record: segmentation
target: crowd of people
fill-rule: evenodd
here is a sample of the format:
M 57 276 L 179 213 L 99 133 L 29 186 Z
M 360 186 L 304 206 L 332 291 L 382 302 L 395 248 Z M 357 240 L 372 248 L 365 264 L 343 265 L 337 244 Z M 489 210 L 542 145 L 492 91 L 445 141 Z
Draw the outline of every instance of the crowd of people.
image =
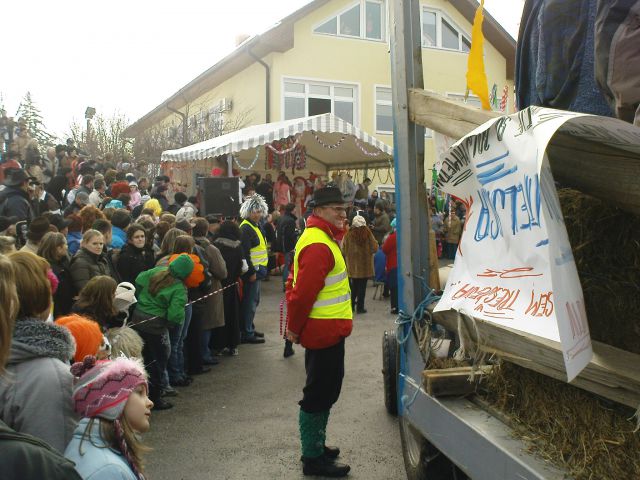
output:
M 3 369 L 0 379 L 0 439 L 13 439 L 11 450 L 40 460 L 21 464 L 19 454 L 14 458 L 17 478 L 54 478 L 78 478 L 62 455 L 72 460 L 81 478 L 113 478 L 117 471 L 124 478 L 144 478 L 142 458 L 145 449 L 136 435 L 149 429 L 149 411 L 171 409 L 171 398 L 218 362 L 219 355 L 237 356 L 239 344 L 263 344 L 264 334 L 256 330 L 254 320 L 260 300 L 260 284 L 275 273 L 282 275 L 283 288 L 290 284 L 296 244 L 314 210 L 313 191 L 325 186 L 318 176 L 304 203 L 297 202 L 285 173 L 280 173 L 276 182 L 253 173 L 244 179 L 243 201 L 237 218 L 200 217 L 197 198 L 172 189 L 169 177 L 160 175 L 148 180 L 144 166 L 118 162 L 109 156 L 93 160 L 80 155 L 72 142 L 49 149 L 43 159 L 29 142 L 23 151 L 11 151 L 0 166 L 0 295 L 6 307 L 0 316 L 0 344 Z M 351 191 L 340 190 L 348 216 L 348 231 L 342 244 L 352 292 L 351 308 L 359 314 L 366 313 L 364 298 L 367 280 L 374 276 L 373 260 L 392 239 L 391 205 L 368 191 L 370 180 L 359 184 L 351 204 Z M 387 273 L 392 272 L 395 251 L 387 250 Z M 284 357 L 294 355 L 292 340 L 285 340 Z

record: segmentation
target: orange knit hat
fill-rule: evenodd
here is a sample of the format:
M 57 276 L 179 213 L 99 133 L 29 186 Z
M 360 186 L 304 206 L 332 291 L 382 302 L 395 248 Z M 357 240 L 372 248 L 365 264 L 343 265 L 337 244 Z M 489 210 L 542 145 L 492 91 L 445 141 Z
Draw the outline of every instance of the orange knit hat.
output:
M 60 317 L 55 320 L 56 324 L 66 327 L 70 331 L 76 342 L 76 351 L 74 357 L 74 361 L 78 362 L 83 360 L 85 356 L 90 355 L 95 356 L 103 343 L 103 335 L 98 323 L 88 319 L 79 315 L 71 315 Z
M 194 267 L 192 271 L 188 277 L 184 281 L 185 285 L 189 288 L 195 288 L 199 286 L 205 279 L 204 271 L 204 267 L 201 262 L 199 257 L 195 254 L 186 254 L 194 261 Z M 173 254 L 169 259 L 169 264 L 170 264 L 181 255 L 186 255 L 184 254 Z

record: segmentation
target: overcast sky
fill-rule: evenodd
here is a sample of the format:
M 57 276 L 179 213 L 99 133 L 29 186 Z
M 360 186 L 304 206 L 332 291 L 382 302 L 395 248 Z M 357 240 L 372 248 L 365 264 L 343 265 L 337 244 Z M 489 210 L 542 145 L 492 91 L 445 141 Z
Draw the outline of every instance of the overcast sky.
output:
M 234 49 L 236 36 L 241 33 L 254 34 L 261 33 L 279 20 L 309 2 L 305 0 L 200 0 L 110 0 L 105 2 L 70 0 L 34 0 L 27 3 L 8 0 L 1 5 L 3 42 L 0 73 L 0 91 L 9 115 L 14 115 L 21 99 L 28 90 L 40 109 L 49 132 L 61 136 L 65 135 L 72 120 L 84 121 L 84 110 L 89 106 L 108 116 L 118 111 L 135 121 Z M 485 0 L 485 8 L 516 38 L 523 0 Z

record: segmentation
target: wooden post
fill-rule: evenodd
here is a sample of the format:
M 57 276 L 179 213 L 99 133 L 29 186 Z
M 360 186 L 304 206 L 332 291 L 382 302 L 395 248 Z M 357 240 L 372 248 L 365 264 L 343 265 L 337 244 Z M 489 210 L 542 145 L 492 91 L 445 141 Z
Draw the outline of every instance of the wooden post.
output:
M 414 123 L 409 119 L 408 92 L 410 88 L 423 88 L 423 71 L 421 53 L 421 30 L 418 0 L 395 0 L 392 4 L 391 46 L 392 98 L 394 118 L 394 149 L 398 244 L 398 285 L 400 307 L 406 312 L 412 312 L 426 293 L 421 280 L 429 281 L 429 232 L 427 219 L 426 194 L 424 179 L 424 128 Z

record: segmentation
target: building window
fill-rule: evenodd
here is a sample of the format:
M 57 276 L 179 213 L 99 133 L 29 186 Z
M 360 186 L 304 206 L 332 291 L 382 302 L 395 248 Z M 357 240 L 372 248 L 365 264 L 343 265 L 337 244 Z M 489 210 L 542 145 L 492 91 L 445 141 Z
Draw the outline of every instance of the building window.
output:
M 313 29 L 314 33 L 321 34 L 373 40 L 384 41 L 386 36 L 386 15 L 385 0 L 360 0 L 335 16 L 325 21 Z
M 349 36 L 353 36 L 360 37 L 360 5 L 356 5 L 340 15 L 339 20 L 340 30 L 339 28 L 340 35 Z
M 471 45 L 470 37 L 466 34 L 451 20 L 443 13 L 437 10 L 423 8 L 422 15 L 422 46 L 425 47 L 439 48 L 464 52 L 469 52 Z
M 375 87 L 375 129 L 377 134 L 393 134 L 393 122 L 392 99 L 392 90 L 388 87 L 380 87 Z M 425 138 L 432 138 L 433 134 L 432 130 L 428 128 L 425 128 Z
M 376 87 L 375 92 L 376 97 L 375 100 L 375 127 L 376 133 L 388 134 L 392 134 L 393 130 L 392 96 L 391 88 L 385 87 Z
M 350 123 L 355 125 L 356 111 L 357 87 L 353 85 L 323 82 L 286 79 L 284 83 L 284 119 L 286 120 L 327 113 L 331 113 Z

